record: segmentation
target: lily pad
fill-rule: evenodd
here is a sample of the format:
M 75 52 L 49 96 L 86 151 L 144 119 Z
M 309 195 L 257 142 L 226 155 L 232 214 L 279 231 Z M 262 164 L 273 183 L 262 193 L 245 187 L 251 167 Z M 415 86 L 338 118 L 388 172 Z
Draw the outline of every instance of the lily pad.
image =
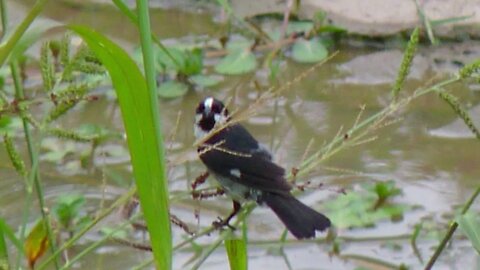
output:
M 189 86 L 184 83 L 183 83 L 176 81 L 173 80 L 162 83 L 158 88 L 158 95 L 163 98 L 175 98 L 180 97 L 184 95 L 188 92 Z
M 256 67 L 256 59 L 254 55 L 249 48 L 244 49 L 239 49 L 230 51 L 228 55 L 221 60 L 215 67 L 215 71 L 222 74 L 232 75 L 236 75 L 246 73 L 253 71 Z
M 327 214 L 337 228 L 347 228 L 373 226 L 377 222 L 383 220 L 396 218 L 403 215 L 406 210 L 410 209 L 409 205 L 391 203 L 383 199 L 383 203 L 379 204 L 379 200 L 386 197 L 379 197 L 378 190 L 373 190 L 363 186 L 361 190 L 349 192 L 345 195 L 339 195 L 336 199 L 325 204 Z M 399 194 L 394 186 L 390 186 L 391 190 L 395 190 L 395 192 L 390 193 L 390 196 L 395 196 Z
M 292 58 L 296 61 L 302 63 L 313 63 L 318 62 L 322 60 L 328 56 L 328 52 L 327 50 L 320 40 L 316 39 L 307 40 L 303 39 L 298 39 L 293 46 L 292 51 Z
M 199 86 L 202 87 L 210 87 L 215 85 L 219 83 L 223 80 L 222 76 L 218 75 L 204 75 L 198 74 L 200 75 L 195 75 L 190 77 L 190 79 L 194 84 Z

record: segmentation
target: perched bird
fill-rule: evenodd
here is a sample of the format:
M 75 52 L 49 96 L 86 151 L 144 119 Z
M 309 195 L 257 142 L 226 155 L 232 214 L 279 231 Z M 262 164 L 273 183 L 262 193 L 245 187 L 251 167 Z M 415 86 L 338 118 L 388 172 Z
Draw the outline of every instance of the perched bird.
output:
M 284 169 L 273 162 L 271 154 L 240 124 L 225 125 L 230 119 L 229 113 L 222 102 L 212 97 L 207 97 L 197 105 L 194 130 L 196 138 L 205 140 L 198 148 L 199 157 L 206 166 L 209 173 L 215 177 L 225 191 L 233 200 L 234 209 L 232 213 L 217 225 L 228 226 L 230 219 L 236 215 L 241 208 L 241 202 L 248 200 L 253 200 L 260 204 L 268 205 L 296 238 L 301 239 L 315 237 L 315 231 L 322 231 L 330 227 L 331 223 L 327 217 L 307 206 L 295 198 L 290 192 L 292 188 L 286 180 Z M 225 126 L 210 134 L 214 127 Z

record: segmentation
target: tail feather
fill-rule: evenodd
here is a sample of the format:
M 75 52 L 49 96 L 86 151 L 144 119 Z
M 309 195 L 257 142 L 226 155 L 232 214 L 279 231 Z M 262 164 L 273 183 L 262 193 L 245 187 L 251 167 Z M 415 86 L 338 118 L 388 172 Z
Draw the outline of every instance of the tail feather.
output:
M 270 193 L 264 193 L 261 200 L 266 203 L 280 219 L 291 233 L 298 239 L 312 238 L 315 237 L 315 231 L 322 231 L 330 227 L 331 223 L 329 219 L 324 215 L 314 210 L 301 202 L 291 195 L 285 195 Z

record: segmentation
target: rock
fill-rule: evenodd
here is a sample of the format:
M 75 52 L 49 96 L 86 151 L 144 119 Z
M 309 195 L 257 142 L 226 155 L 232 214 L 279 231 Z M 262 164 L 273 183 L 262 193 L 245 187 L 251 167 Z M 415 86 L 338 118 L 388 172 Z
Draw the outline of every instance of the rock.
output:
M 386 0 L 302 0 L 298 12 L 301 17 L 312 18 L 315 13 L 321 11 L 326 12 L 328 18 L 333 24 L 344 28 L 350 33 L 371 36 L 386 36 L 395 34 L 424 24 L 419 18 L 415 1 Z M 468 35 L 472 37 L 480 37 L 480 0 L 432 0 L 426 1 L 418 0 L 420 6 L 430 21 L 467 17 L 463 19 L 433 26 L 435 36 L 453 38 Z M 250 16 L 268 13 L 283 13 L 287 1 L 269 0 L 258 1 L 254 0 L 232 0 L 232 6 L 236 14 L 240 16 Z

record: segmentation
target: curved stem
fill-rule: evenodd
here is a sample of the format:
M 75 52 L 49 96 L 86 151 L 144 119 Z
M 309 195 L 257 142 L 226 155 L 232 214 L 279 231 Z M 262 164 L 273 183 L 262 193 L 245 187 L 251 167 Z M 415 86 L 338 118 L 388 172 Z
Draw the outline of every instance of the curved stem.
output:
M 426 270 L 430 270 L 433 266 L 443 250 L 446 246 L 448 242 L 452 237 L 458 226 L 458 223 L 455 221 L 453 221 L 450 226 L 449 229 L 437 248 L 427 264 L 424 269 Z M 475 200 L 478 195 L 480 194 L 480 186 L 479 186 L 472 195 L 462 210 L 461 215 L 465 214 L 469 209 Z

